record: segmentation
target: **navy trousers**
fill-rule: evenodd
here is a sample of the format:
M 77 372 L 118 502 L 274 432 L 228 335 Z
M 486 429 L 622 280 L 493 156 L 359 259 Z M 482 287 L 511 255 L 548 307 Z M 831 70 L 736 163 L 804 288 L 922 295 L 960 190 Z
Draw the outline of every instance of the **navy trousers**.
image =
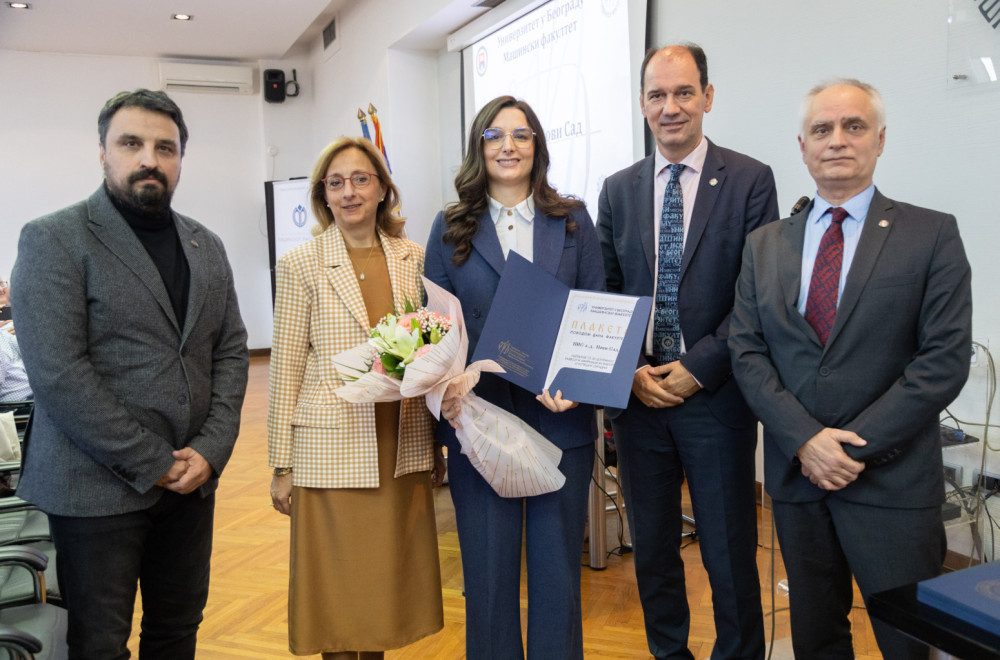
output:
M 450 450 L 448 462 L 449 482 L 455 510 L 463 568 L 466 609 L 466 657 L 470 660 L 519 660 L 524 658 L 520 613 L 520 585 L 522 537 L 526 548 L 528 604 L 527 657 L 531 660 L 583 660 L 580 578 L 588 496 L 594 457 L 593 444 L 564 450 L 559 467 L 567 481 L 557 492 L 526 498 L 499 497 L 459 450 Z
M 101 517 L 70 517 L 50 515 L 50 525 L 58 558 L 57 569 L 59 584 L 68 612 L 68 643 L 70 660 L 124 660 L 130 657 L 127 644 L 131 631 L 137 584 L 141 584 L 143 612 L 139 648 L 139 660 L 194 660 L 197 634 L 208 593 L 215 494 L 203 499 L 195 492 L 185 496 L 166 491 L 164 496 L 148 510 Z
M 757 563 L 757 524 L 754 482 L 756 425 L 733 429 L 722 424 L 707 407 L 707 394 L 700 391 L 675 408 L 649 409 L 633 395 L 627 408 L 612 420 L 628 520 L 632 535 L 636 575 L 650 652 L 656 659 L 692 659 L 687 646 L 690 619 L 681 554 L 681 484 L 687 478 L 703 563 L 711 584 L 716 634 L 711 660 L 760 659 L 764 658 L 764 632 Z

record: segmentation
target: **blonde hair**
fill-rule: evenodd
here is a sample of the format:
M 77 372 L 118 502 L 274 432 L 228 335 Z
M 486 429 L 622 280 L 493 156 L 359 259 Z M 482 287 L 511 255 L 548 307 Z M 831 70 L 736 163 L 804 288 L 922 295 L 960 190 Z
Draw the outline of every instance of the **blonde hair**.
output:
M 391 237 L 402 237 L 405 218 L 397 214 L 400 203 L 398 190 L 392 181 L 391 177 L 382 155 L 368 139 L 341 137 L 325 147 L 315 163 L 310 180 L 310 197 L 313 213 L 319 225 L 312 229 L 313 234 L 319 235 L 336 221 L 327 203 L 323 179 L 333 159 L 343 151 L 354 148 L 364 153 L 370 161 L 380 181 L 387 189 L 386 195 L 378 205 L 376 215 L 376 228 Z

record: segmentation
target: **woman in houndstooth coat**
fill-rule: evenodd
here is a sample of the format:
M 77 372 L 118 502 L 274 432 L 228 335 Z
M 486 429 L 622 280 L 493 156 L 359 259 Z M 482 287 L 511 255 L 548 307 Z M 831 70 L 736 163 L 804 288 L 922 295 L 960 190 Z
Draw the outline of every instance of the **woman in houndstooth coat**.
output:
M 403 220 L 392 212 L 399 206 L 398 193 L 380 154 L 367 140 L 342 138 L 323 149 L 311 177 L 311 203 L 319 225 L 316 238 L 285 253 L 277 263 L 268 417 L 269 465 L 275 469 L 270 491 L 275 509 L 291 516 L 291 552 L 289 606 L 289 647 L 295 655 L 322 654 L 324 660 L 375 659 L 443 628 L 443 616 L 432 486 L 443 479 L 443 464 L 433 442 L 433 421 L 422 398 L 389 403 L 350 404 L 335 396 L 334 391 L 346 381 L 331 358 L 364 342 L 381 316 L 422 300 L 423 248 L 402 237 Z

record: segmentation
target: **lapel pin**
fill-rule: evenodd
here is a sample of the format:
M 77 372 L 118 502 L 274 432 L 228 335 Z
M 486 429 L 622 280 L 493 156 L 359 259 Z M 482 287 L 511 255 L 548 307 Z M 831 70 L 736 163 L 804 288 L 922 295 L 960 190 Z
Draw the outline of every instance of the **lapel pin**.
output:
M 718 182 L 718 179 L 713 177 L 713 178 L 709 180 L 709 185 L 712 186 L 716 186 Z
M 878 224 L 879 227 L 884 228 L 888 227 L 890 223 L 889 222 L 889 221 L 885 219 L 881 219 Z
M 191 245 L 196 248 L 199 247 L 199 246 L 196 240 L 192 239 L 191 238 L 190 243 Z

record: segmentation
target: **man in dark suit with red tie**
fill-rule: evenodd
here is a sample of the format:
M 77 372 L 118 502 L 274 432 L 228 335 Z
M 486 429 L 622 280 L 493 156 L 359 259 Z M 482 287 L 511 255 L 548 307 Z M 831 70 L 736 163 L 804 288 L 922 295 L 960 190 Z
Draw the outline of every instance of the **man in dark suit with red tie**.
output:
M 887 199 L 873 184 L 873 174 L 885 140 L 885 110 L 879 91 L 856 80 L 840 79 L 815 87 L 806 97 L 799 141 L 803 158 L 817 186 L 817 196 L 803 211 L 751 234 L 746 244 L 729 337 L 734 371 L 745 397 L 764 425 L 765 487 L 773 499 L 773 511 L 789 582 L 792 638 L 796 658 L 854 658 L 849 622 L 853 574 L 866 601 L 871 594 L 938 575 L 947 546 L 940 510 L 944 495 L 938 413 L 958 395 L 968 376 L 971 341 L 971 273 L 954 216 Z M 872 625 L 883 657 L 895 659 L 927 659 L 927 648 L 876 620 Z
M 681 555 L 681 483 L 687 479 L 704 564 L 712 589 L 716 631 L 712 660 L 764 657 L 764 637 L 756 555 L 757 545 L 754 473 L 757 424 L 732 377 L 727 341 L 734 288 L 746 234 L 779 216 L 771 168 L 747 156 L 716 146 L 703 135 L 702 122 L 714 99 L 703 50 L 692 44 L 650 50 L 642 64 L 640 106 L 656 141 L 655 153 L 608 178 L 600 195 L 597 228 L 603 250 L 608 290 L 633 295 L 655 295 L 654 311 L 626 410 L 608 410 L 612 418 L 634 550 L 636 574 L 650 652 L 657 658 L 693 658 L 687 646 L 690 621 Z

